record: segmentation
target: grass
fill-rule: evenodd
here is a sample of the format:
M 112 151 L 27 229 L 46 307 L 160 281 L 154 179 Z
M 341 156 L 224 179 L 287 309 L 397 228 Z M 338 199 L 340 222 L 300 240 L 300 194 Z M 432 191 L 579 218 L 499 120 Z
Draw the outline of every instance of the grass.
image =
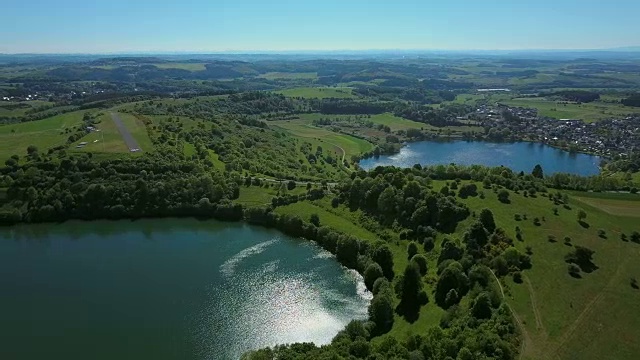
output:
M 271 72 L 262 74 L 257 77 L 262 78 L 269 80 L 314 80 L 318 78 L 317 73 L 313 72 L 294 73 L 282 72 Z
M 623 199 L 583 196 L 574 196 L 574 198 L 584 204 L 601 210 L 609 214 L 619 216 L 640 218 L 640 197 L 633 195 L 636 198 L 630 199 Z
M 248 207 L 255 207 L 271 205 L 272 198 L 278 196 L 278 190 L 280 187 L 280 183 L 274 183 L 268 182 L 268 187 L 250 186 L 241 185 L 239 198 L 234 201 Z M 287 194 L 297 195 L 306 192 L 306 187 L 298 186 L 295 189 L 286 191 Z
M 156 67 L 160 69 L 178 69 L 192 71 L 202 71 L 206 70 L 205 63 L 161 63 L 159 64 L 155 64 Z
M 330 149 L 335 152 L 337 156 L 349 159 L 352 155 L 356 155 L 373 150 L 373 145 L 367 141 L 347 135 L 336 133 L 329 130 L 311 125 L 311 120 L 282 120 L 269 122 L 269 125 L 284 129 L 296 137 L 303 139 L 312 143 L 312 144 L 322 146 L 325 150 Z
M 545 196 L 525 197 L 521 194 L 510 193 L 511 204 L 500 203 L 492 190 L 484 189 L 478 184 L 486 198 L 472 197 L 462 201 L 477 215 L 483 208 L 491 208 L 498 225 L 515 241 L 514 246 L 524 253 L 529 245 L 532 249 L 532 268 L 524 271 L 525 282 L 521 284 L 514 283 L 510 277 L 501 279 L 509 303 L 523 323 L 527 335 L 522 359 L 635 359 L 640 351 L 640 343 L 634 340 L 640 335 L 640 291 L 632 288 L 629 283 L 630 277 L 640 278 L 640 244 L 621 241 L 620 232 L 628 234 L 637 228 L 638 219 L 617 216 L 581 202 L 580 198 L 597 199 L 611 197 L 630 206 L 640 205 L 640 201 L 633 200 L 629 194 L 570 193 L 570 210 L 555 205 Z M 365 228 L 362 211 L 351 211 L 342 205 L 333 208 L 329 197 L 313 202 L 301 202 L 276 208 L 276 213 L 296 215 L 307 221 L 313 213 L 318 214 L 321 224 L 368 241 L 378 241 L 381 230 L 392 236 L 388 243 L 394 254 L 394 271 L 400 274 L 407 263 L 406 253 L 407 241 L 400 241 L 397 234 L 390 230 Z M 429 328 L 437 325 L 445 312 L 432 301 L 422 308 L 418 320 L 411 324 L 397 316 L 390 334 L 401 341 L 409 334 L 423 333 Z M 564 236 L 571 236 L 572 245 L 585 246 L 595 251 L 594 262 L 599 268 L 590 274 L 583 273 L 581 279 L 575 279 L 568 274 L 564 257 L 572 248 L 563 243 Z M 429 270 L 424 287 L 433 300 L 435 272 L 440 245 L 445 235 L 438 235 L 435 249 L 426 255 L 429 260 Z M 466 228 L 475 220 L 472 216 L 459 225 L 455 233 L 446 236 L 461 239 Z M 581 209 L 586 210 L 589 227 L 585 228 L 578 223 L 576 214 Z M 254 188 L 256 192 L 243 195 L 244 187 L 240 195 L 260 201 L 263 189 Z M 515 226 L 519 226 L 523 234 L 523 242 L 516 240 Z M 433 188 L 438 191 L 446 182 L 434 180 Z M 515 221 L 514 214 L 527 215 L 527 220 Z M 597 231 L 602 228 L 606 231 L 607 239 L 600 238 Z M 536 217 L 541 218 L 541 226 L 534 225 L 532 220 Z M 549 234 L 560 240 L 554 243 L 548 241 Z M 558 207 L 558 215 L 554 215 L 553 207 Z
M 35 145 L 41 152 L 45 152 L 50 148 L 57 146 L 66 144 L 69 134 L 63 133 L 64 129 L 71 128 L 82 123 L 82 119 L 84 115 L 84 111 L 76 111 L 41 120 L 0 126 L 0 159 L 6 159 L 15 154 L 22 155 L 26 155 L 26 148 L 30 145 Z
M 560 358 L 598 359 L 602 358 L 633 359 L 630 355 L 640 353 L 640 345 L 623 340 L 640 331 L 640 316 L 625 316 L 628 312 L 637 314 L 640 310 L 640 303 L 631 304 L 640 294 L 629 286 L 629 276 L 640 277 L 640 245 L 621 241 L 619 237 L 620 232 L 630 233 L 637 223 L 633 218 L 619 217 L 577 201 L 579 197 L 572 196 L 570 211 L 559 206 L 559 215 L 554 215 L 552 210 L 555 206 L 545 197 L 529 198 L 511 193 L 511 204 L 506 205 L 498 202 L 495 194 L 489 190 L 484 190 L 487 199 L 471 198 L 465 201 L 471 209 L 477 212 L 483 208 L 490 208 L 494 214 L 498 226 L 504 228 L 511 237 L 515 239 L 515 227 L 520 226 L 524 236 L 524 242 L 516 242 L 515 246 L 524 253 L 526 246 L 531 246 L 533 251 L 533 268 L 524 272 L 531 283 L 531 287 L 505 280 L 509 303 L 523 321 L 531 342 L 525 345 L 525 359 Z M 583 274 L 583 279 L 575 279 L 568 275 L 563 257 L 571 249 L 561 241 L 566 236 L 571 236 L 573 245 L 581 245 L 595 250 L 594 261 L 599 269 L 590 274 Z M 586 211 L 589 228 L 585 228 L 578 224 L 576 214 L 581 207 Z M 517 214 L 527 214 L 528 220 L 516 221 L 513 216 Z M 599 228 L 606 229 L 607 239 L 600 238 L 597 233 Z M 535 216 L 543 220 L 541 226 L 536 226 L 531 222 Z M 551 243 L 547 240 L 549 234 L 560 240 L 556 243 Z M 532 295 L 536 300 L 536 311 L 533 311 Z M 536 312 L 543 326 L 537 326 Z M 460 237 L 463 228 L 458 230 Z M 594 347 L 593 341 L 600 344 Z
M 533 108 L 537 108 L 540 115 L 558 119 L 581 119 L 588 123 L 603 119 L 627 116 L 635 111 L 620 104 L 599 102 L 585 103 L 580 104 L 574 103 L 562 103 L 539 98 L 516 98 L 502 101 L 505 105 Z
M 25 115 L 27 111 L 37 107 L 48 106 L 46 107 L 51 107 L 56 104 L 51 102 L 39 100 L 34 100 L 30 101 L 15 102 L 5 101 L 0 101 L 0 116 L 5 117 L 20 117 Z M 7 109 L 2 106 L 9 106 L 16 105 L 19 104 L 24 107 L 13 109 Z
M 363 121 L 370 121 L 376 125 L 380 124 L 390 127 L 391 131 L 406 130 L 412 128 L 419 129 L 429 125 L 398 117 L 397 117 L 390 113 L 383 113 L 385 114 L 372 115 L 368 118 L 364 118 Z M 300 119 L 305 121 L 305 123 L 310 124 L 313 120 L 317 120 L 321 118 L 328 118 L 335 119 L 333 118 L 344 119 L 353 118 L 353 116 L 347 115 L 326 115 L 315 113 L 305 114 L 298 115 Z
M 86 152 L 109 153 L 124 153 L 128 152 L 128 149 L 109 114 L 105 114 L 99 118 L 99 122 L 96 127 L 99 131 L 93 132 L 85 136 L 70 146 L 70 151 L 75 152 Z M 80 142 L 87 142 L 87 145 L 81 148 L 76 148 Z
M 90 133 L 71 145 L 69 151 L 76 152 L 86 152 L 112 154 L 125 153 L 129 154 L 130 152 L 110 115 L 107 113 L 99 118 L 100 122 L 95 126 L 99 131 Z M 143 123 L 134 116 L 129 114 L 119 113 L 120 117 L 127 128 L 137 141 L 142 150 L 148 152 L 153 150 L 153 146 Z M 80 142 L 88 142 L 83 148 L 76 148 Z M 141 153 L 131 153 L 131 155 L 137 155 Z
M 352 92 L 351 88 L 344 87 L 340 88 L 322 87 L 298 87 L 300 88 L 295 88 L 277 91 L 279 93 L 289 97 L 314 98 L 320 98 L 318 99 L 329 98 L 354 98 L 356 97 Z
M 135 139 L 142 150 L 143 151 L 148 152 L 153 151 L 153 145 L 150 138 L 146 128 L 142 120 L 133 115 L 120 113 L 120 117 L 123 123 L 130 132 Z

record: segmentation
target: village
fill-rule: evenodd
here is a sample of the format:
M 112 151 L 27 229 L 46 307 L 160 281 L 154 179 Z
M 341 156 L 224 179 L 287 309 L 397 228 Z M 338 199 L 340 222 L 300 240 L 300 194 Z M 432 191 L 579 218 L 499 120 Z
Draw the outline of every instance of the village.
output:
M 481 105 L 469 117 L 478 121 L 487 129 L 487 133 L 498 132 L 505 134 L 505 139 L 532 141 L 566 149 L 572 152 L 584 152 L 610 158 L 618 156 L 625 156 L 634 151 L 640 150 L 640 114 L 633 115 L 622 118 L 606 119 L 591 123 L 576 119 L 560 120 L 539 115 L 536 109 L 506 106 L 501 104 L 496 104 L 493 106 Z

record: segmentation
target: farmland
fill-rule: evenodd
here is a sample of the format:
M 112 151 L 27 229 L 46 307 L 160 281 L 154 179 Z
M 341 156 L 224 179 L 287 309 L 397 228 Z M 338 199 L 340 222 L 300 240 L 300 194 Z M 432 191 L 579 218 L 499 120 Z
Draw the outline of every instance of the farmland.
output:
M 317 73 L 309 72 L 311 73 L 296 73 L 274 72 L 270 72 L 268 73 L 262 74 L 258 77 L 270 80 L 313 80 L 317 79 Z
M 618 104 L 599 102 L 576 104 L 578 103 L 549 101 L 549 100 L 537 98 L 515 98 L 501 102 L 507 105 L 538 109 L 540 115 L 558 119 L 580 119 L 586 122 L 592 122 L 603 119 L 628 116 L 633 110 Z
M 276 92 L 289 97 L 314 98 L 322 99 L 327 98 L 353 98 L 356 96 L 352 94 L 352 89 L 344 87 L 343 88 L 335 87 L 337 88 L 323 87 L 302 87 L 298 88 L 295 88 L 278 91 Z

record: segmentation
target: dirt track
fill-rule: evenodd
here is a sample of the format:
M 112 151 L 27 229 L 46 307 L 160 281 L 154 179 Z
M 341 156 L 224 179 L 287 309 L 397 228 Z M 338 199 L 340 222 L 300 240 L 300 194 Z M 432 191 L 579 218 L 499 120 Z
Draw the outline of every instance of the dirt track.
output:
M 126 145 L 130 150 L 139 149 L 135 151 L 142 151 L 139 145 L 135 139 L 123 123 L 121 119 L 117 113 L 110 112 L 110 115 L 122 137 Z

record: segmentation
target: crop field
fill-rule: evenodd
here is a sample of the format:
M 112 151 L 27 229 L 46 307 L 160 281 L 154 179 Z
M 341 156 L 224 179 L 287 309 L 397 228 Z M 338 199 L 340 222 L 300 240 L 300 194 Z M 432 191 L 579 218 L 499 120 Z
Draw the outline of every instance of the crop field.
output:
M 344 87 L 340 88 L 320 87 L 301 87 L 299 88 L 295 88 L 277 91 L 279 93 L 289 97 L 314 98 L 355 98 L 355 95 L 352 94 L 352 89 Z
M 634 109 L 626 107 L 620 104 L 598 102 L 577 104 L 552 101 L 538 98 L 516 98 L 514 99 L 502 101 L 505 105 L 533 108 L 537 108 L 540 115 L 560 119 L 580 119 L 586 122 L 593 122 L 598 120 L 620 116 L 626 116 L 634 112 Z
M 84 111 L 79 111 L 59 115 L 49 118 L 41 120 L 16 124 L 0 125 L 0 159 L 4 160 L 15 154 L 22 155 L 26 155 L 26 148 L 30 145 L 35 145 L 42 152 L 56 146 L 65 144 L 69 135 L 63 132 L 65 129 L 73 127 L 82 123 L 82 119 L 84 115 Z
M 257 77 L 271 80 L 314 80 L 318 78 L 317 73 L 313 72 L 305 73 L 300 73 L 292 72 L 294 73 L 282 72 L 270 72 L 262 74 Z
M 337 133 L 318 127 L 312 126 L 308 120 L 281 120 L 269 122 L 270 126 L 274 126 L 285 130 L 295 136 L 319 145 L 325 148 L 332 148 L 338 155 L 348 159 L 353 155 L 357 155 L 369 151 L 373 149 L 373 145 L 367 141 L 347 135 Z

